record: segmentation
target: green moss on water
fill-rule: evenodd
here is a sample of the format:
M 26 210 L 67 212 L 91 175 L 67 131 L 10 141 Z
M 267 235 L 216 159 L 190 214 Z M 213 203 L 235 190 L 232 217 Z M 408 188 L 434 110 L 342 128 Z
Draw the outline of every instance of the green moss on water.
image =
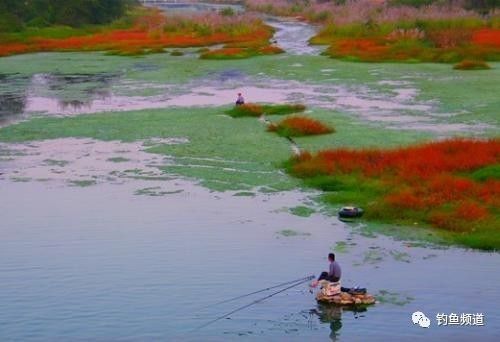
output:
M 117 163 L 126 162 L 130 161 L 130 159 L 122 157 L 111 157 L 113 158 L 108 158 L 107 161 Z
M 56 166 L 63 167 L 69 164 L 71 162 L 64 160 L 59 160 L 47 159 L 43 161 L 44 164 L 50 166 Z
M 382 304 L 390 304 L 398 306 L 403 306 L 408 304 L 412 302 L 414 299 L 413 297 L 399 293 L 386 290 L 380 290 L 375 296 L 378 302 Z
M 393 258 L 396 261 L 408 263 L 410 263 L 410 256 L 408 253 L 404 252 L 395 251 L 391 251 L 390 254 Z
M 356 245 L 356 243 L 349 243 L 345 241 L 338 241 L 331 249 L 333 252 L 338 253 L 344 254 L 347 253 L 352 246 Z
M 298 206 L 296 207 L 290 208 L 289 211 L 292 214 L 296 216 L 305 217 L 309 217 L 316 212 L 316 210 L 312 208 L 304 206 Z
M 97 184 L 98 183 L 94 180 L 71 180 L 68 182 L 70 186 L 79 187 L 87 187 L 92 186 Z
M 244 192 L 238 192 L 233 195 L 233 196 L 238 197 L 254 197 L 256 194 L 253 192 L 248 192 L 242 191 Z
M 161 83 L 182 84 L 199 79 L 210 78 L 229 70 L 236 70 L 243 75 L 257 77 L 264 74 L 271 79 L 292 80 L 313 84 L 317 88 L 335 83 L 347 88 L 352 87 L 365 87 L 371 91 L 380 92 L 380 98 L 394 96 L 394 91 L 400 88 L 400 84 L 380 84 L 381 81 L 405 82 L 405 87 L 418 89 L 417 101 L 421 103 L 431 102 L 435 105 L 432 111 L 434 117 L 439 116 L 439 122 L 469 124 L 485 123 L 489 125 L 481 135 L 492 136 L 500 134 L 500 119 L 498 112 L 500 101 L 497 95 L 500 91 L 500 63 L 491 63 L 492 69 L 484 72 L 463 73 L 450 71 L 450 65 L 422 63 L 416 64 L 388 63 L 353 63 L 334 60 L 320 56 L 296 56 L 292 55 L 266 56 L 254 59 L 221 61 L 199 60 L 192 56 L 181 58 L 166 58 L 161 54 L 146 55 L 139 60 L 135 58 L 106 56 L 101 53 L 38 53 L 1 58 L 0 74 L 11 74 L 16 73 L 23 76 L 29 76 L 39 73 L 80 74 L 97 74 L 101 73 L 118 74 L 128 79 L 147 83 L 141 91 L 147 94 L 148 85 L 157 85 Z M 409 111 L 410 115 L 422 115 L 422 113 Z M 300 68 L 294 67 L 297 63 L 305 66 Z M 474 134 L 465 131 L 465 135 Z
M 260 123 L 253 119 L 234 120 L 219 114 L 226 108 L 212 108 L 202 109 L 179 108 L 172 109 L 96 114 L 64 118 L 39 118 L 0 129 L 0 140 L 14 142 L 40 140 L 70 137 L 90 137 L 103 141 L 119 140 L 128 142 L 156 138 L 188 138 L 189 143 L 173 145 L 169 144 L 153 146 L 147 149 L 148 152 L 174 156 L 176 163 L 163 167 L 165 172 L 201 180 L 204 185 L 215 190 L 248 190 L 258 187 L 267 186 L 274 189 L 286 190 L 295 188 L 299 183 L 282 173 L 277 166 L 277 161 L 286 159 L 290 152 L 288 143 L 267 134 Z
M 162 188 L 158 186 L 156 187 L 151 187 L 147 188 L 139 189 L 134 192 L 134 195 L 145 196 L 158 197 L 175 194 L 178 194 L 183 192 L 183 190 L 178 190 L 168 191 L 162 190 Z
M 301 232 L 290 229 L 286 229 L 278 232 L 276 233 L 278 234 L 285 237 L 289 237 L 306 236 L 310 236 L 311 234 L 309 233 Z
M 129 80 L 142 82 L 156 86 L 160 83 L 180 84 L 199 79 L 212 78 L 228 70 L 237 70 L 239 74 L 254 78 L 264 74 L 271 79 L 294 80 L 308 83 L 319 89 L 324 85 L 338 84 L 347 89 L 365 88 L 383 98 L 393 96 L 401 84 L 380 84 L 380 80 L 403 82 L 403 86 L 417 89 L 417 98 L 410 100 L 411 104 L 432 103 L 432 113 L 440 124 L 484 124 L 486 128 L 480 132 L 464 131 L 461 135 L 499 136 L 500 119 L 498 115 L 500 84 L 500 63 L 491 63 L 492 69 L 484 72 L 452 72 L 449 65 L 429 64 L 351 63 L 332 60 L 321 56 L 298 56 L 286 55 L 246 60 L 220 62 L 196 59 L 189 56 L 182 58 L 167 58 L 163 55 L 146 55 L 139 60 L 135 58 L 106 56 L 99 53 L 53 53 L 15 56 L 1 59 L 0 73 L 15 73 L 28 78 L 37 73 L 90 74 L 108 73 L 119 75 Z M 214 108 L 179 108 L 85 115 L 71 118 L 49 118 L 37 119 L 0 129 L 0 141 L 19 142 L 67 137 L 87 137 L 105 140 L 138 141 L 152 138 L 181 137 L 190 139 L 187 144 L 151 146 L 149 152 L 172 156 L 173 165 L 165 166 L 164 172 L 197 179 L 204 185 L 215 190 L 281 191 L 304 185 L 280 172 L 281 162 L 289 158 L 290 150 L 287 141 L 265 133 L 264 127 L 254 118 L 232 119 L 222 115 L 229 107 Z M 400 130 L 388 129 L 385 123 L 367 122 L 355 112 L 345 113 L 311 107 L 309 115 L 335 127 L 337 134 L 296 139 L 300 147 L 313 151 L 329 147 L 387 147 L 411 144 L 450 134 L 447 132 L 425 132 L 408 129 Z M 332 209 L 348 203 L 364 206 L 367 200 L 360 195 L 361 191 L 377 191 L 376 184 L 352 185 L 352 179 L 315 178 L 310 180 L 312 186 L 328 192 L 324 198 Z M 404 238 L 413 234 L 423 239 L 452 241 L 474 247 L 491 248 L 486 242 L 495 238 L 480 234 L 444 236 L 408 222 L 408 230 L 401 226 L 381 225 L 387 228 L 370 230 L 379 223 L 369 223 L 363 231 L 368 234 L 382 233 L 400 235 Z M 498 169 L 478 170 L 473 176 L 480 180 L 497 179 Z M 404 110 L 403 115 L 426 116 L 427 112 Z M 147 86 L 140 90 L 146 94 L 157 94 L 156 90 Z M 128 176 L 149 179 L 152 175 L 131 174 Z M 75 99 L 75 94 L 65 92 L 64 98 Z M 189 158 L 212 159 L 195 162 Z M 293 67 L 297 62 L 305 66 L 300 68 Z
M 73 137 L 90 138 L 107 141 L 120 140 L 125 142 L 142 141 L 154 138 L 187 138 L 189 142 L 181 144 L 161 144 L 147 148 L 148 152 L 172 156 L 175 162 L 162 168 L 167 173 L 183 176 L 200 180 L 202 184 L 214 190 L 249 190 L 266 187 L 275 191 L 291 190 L 299 186 L 300 181 L 289 177 L 280 170 L 281 161 L 285 160 L 290 156 L 291 150 L 288 142 L 267 133 L 261 123 L 253 118 L 242 118 L 237 120 L 220 115 L 227 107 L 217 108 L 175 108 L 111 113 L 102 113 L 60 118 L 38 118 L 0 129 L 0 141 L 9 142 L 20 142 Z M 316 140 L 316 136 L 306 143 L 309 149 L 320 148 L 334 141 L 336 145 L 349 146 L 371 146 L 377 140 L 389 145 L 406 144 L 420 140 L 426 135 L 386 130 L 368 125 L 340 113 L 314 109 L 313 114 L 328 116 L 330 120 L 344 123 L 338 130 L 335 140 Z M 137 170 L 139 176 L 142 170 Z
M 10 177 L 10 180 L 14 182 L 18 182 L 23 183 L 30 182 L 32 179 L 28 177 Z

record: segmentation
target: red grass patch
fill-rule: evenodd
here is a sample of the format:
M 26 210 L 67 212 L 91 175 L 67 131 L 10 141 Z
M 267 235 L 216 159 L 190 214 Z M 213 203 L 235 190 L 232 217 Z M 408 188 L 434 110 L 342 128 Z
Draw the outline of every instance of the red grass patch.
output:
M 414 217 L 424 217 L 424 221 L 437 227 L 455 231 L 469 231 L 485 220 L 490 219 L 493 213 L 498 211 L 500 203 L 500 181 L 494 178 L 483 182 L 475 181 L 471 173 L 477 170 L 500 163 L 500 139 L 480 140 L 453 139 L 439 142 L 434 142 L 403 148 L 387 150 L 378 150 L 374 149 L 360 150 L 339 149 L 321 151 L 314 155 L 303 153 L 300 157 L 292 159 L 290 172 L 297 177 L 306 178 L 320 176 L 355 177 L 357 184 L 376 184 L 378 191 L 366 194 L 367 214 L 382 218 L 396 211 L 410 219 Z
M 459 205 L 455 212 L 460 219 L 470 221 L 475 221 L 484 219 L 488 217 L 489 215 L 488 209 L 476 203 L 472 202 L 466 202 Z
M 173 32 L 166 31 L 163 26 L 166 20 L 163 15 L 157 14 L 153 15 L 147 14 L 137 18 L 134 26 L 128 29 L 117 30 L 104 28 L 99 32 L 81 36 L 82 35 L 66 38 L 55 38 L 35 37 L 23 42 L 3 42 L 0 46 L 0 56 L 4 56 L 21 53 L 43 51 L 116 51 L 121 52 L 158 50 L 168 47 L 186 47 L 207 46 L 217 44 L 237 44 L 239 48 L 228 48 L 218 53 L 227 56 L 239 55 L 242 51 L 245 56 L 250 56 L 256 54 L 266 54 L 277 53 L 278 47 L 266 46 L 273 33 L 273 29 L 257 21 L 247 30 L 240 33 L 228 32 L 216 27 L 210 33 L 201 33 L 188 26 Z M 250 51 L 245 48 L 258 46 L 262 51 L 255 49 Z
M 284 50 L 274 45 L 270 45 L 259 48 L 258 51 L 259 53 L 265 55 L 271 55 L 284 53 Z
M 354 38 L 352 39 L 340 39 L 334 42 L 330 48 L 329 51 L 332 56 L 353 56 L 358 58 L 364 61 L 373 61 L 383 59 L 388 53 L 389 47 L 382 44 L 379 40 L 371 39 L 359 39 Z
M 450 28 L 431 28 L 424 32 L 416 29 L 394 31 L 388 35 L 382 32 L 368 31 L 360 33 L 356 36 L 337 35 L 336 30 L 326 30 L 313 38 L 314 43 L 329 44 L 328 54 L 335 58 L 346 58 L 369 62 L 384 61 L 395 61 L 416 60 L 424 62 L 457 62 L 464 59 L 475 60 L 498 60 L 500 53 L 500 29 L 485 28 L 479 29 L 454 27 Z
M 455 65 L 454 66 L 453 68 L 457 70 L 485 70 L 490 69 L 490 67 L 486 62 L 482 61 L 469 60 L 465 60 Z
M 334 132 L 333 128 L 329 127 L 321 122 L 317 120 L 308 117 L 300 116 L 292 116 L 286 118 L 277 124 L 271 124 L 268 128 L 269 131 L 277 132 L 278 134 L 286 136 L 296 136 L 317 135 L 326 134 Z
M 472 39 L 473 43 L 477 45 L 483 45 L 490 46 L 498 48 L 500 48 L 500 29 L 485 28 L 485 29 L 478 30 L 473 34 Z

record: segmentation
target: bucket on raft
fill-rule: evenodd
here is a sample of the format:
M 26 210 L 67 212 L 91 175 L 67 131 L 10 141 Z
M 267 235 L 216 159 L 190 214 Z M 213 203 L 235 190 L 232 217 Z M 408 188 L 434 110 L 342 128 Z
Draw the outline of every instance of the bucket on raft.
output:
M 345 220 L 354 219 L 362 217 L 364 213 L 363 209 L 357 207 L 347 206 L 341 208 L 338 213 L 339 218 Z
M 320 291 L 316 295 L 316 299 L 319 303 L 328 304 L 332 304 L 342 306 L 373 305 L 376 301 L 374 296 L 368 293 L 363 288 L 363 291 L 356 289 L 351 289 L 341 288 L 339 283 L 333 283 L 326 281 L 322 281 L 320 284 Z

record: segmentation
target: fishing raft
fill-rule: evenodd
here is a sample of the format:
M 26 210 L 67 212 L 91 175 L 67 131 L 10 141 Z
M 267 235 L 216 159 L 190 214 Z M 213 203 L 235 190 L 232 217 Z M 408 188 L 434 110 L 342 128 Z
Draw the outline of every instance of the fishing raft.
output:
M 342 306 L 357 306 L 362 305 L 366 306 L 375 304 L 376 301 L 374 296 L 370 294 L 366 293 L 366 290 L 353 289 L 349 289 L 341 288 L 339 283 L 333 283 L 326 281 L 320 281 L 320 291 L 316 295 L 316 299 L 319 303 L 328 304 L 332 304 Z

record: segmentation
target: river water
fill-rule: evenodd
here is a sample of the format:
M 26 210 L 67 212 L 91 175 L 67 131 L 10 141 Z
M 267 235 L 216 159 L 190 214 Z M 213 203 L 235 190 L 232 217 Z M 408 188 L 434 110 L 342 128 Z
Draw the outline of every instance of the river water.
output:
M 213 193 L 185 181 L 132 181 L 121 184 L 106 184 L 83 188 L 68 187 L 55 182 L 15 183 L 2 180 L 0 204 L 2 208 L 2 239 L 0 275 L 2 279 L 0 324 L 2 340 L 121 340 L 175 339 L 188 340 L 231 340 L 237 337 L 262 340 L 327 340 L 331 338 L 343 340 L 379 340 L 440 339 L 460 336 L 460 340 L 493 340 L 499 333 L 498 255 L 452 248 L 444 249 L 415 245 L 381 236 L 361 236 L 335 219 L 317 213 L 307 218 L 292 215 L 286 210 L 307 198 L 307 193 L 293 192 L 248 197 L 225 193 Z M 347 248 L 336 255 L 344 270 L 344 285 L 365 285 L 383 301 L 363 312 L 337 311 L 317 306 L 305 284 L 200 330 L 196 328 L 216 317 L 250 302 L 258 296 L 214 307 L 206 306 L 225 299 L 321 271 L 327 266 L 324 256 L 337 241 L 347 241 Z M 434 324 L 428 331 L 411 325 L 410 314 L 418 309 L 432 317 L 438 313 L 484 313 L 487 322 L 485 327 L 438 327 Z M 166 194 L 159 196 L 137 195 L 137 189 L 161 187 Z M 298 233 L 293 237 L 279 232 L 292 229 Z
M 2 213 L 0 228 L 0 339 L 4 341 L 105 340 L 166 340 L 209 341 L 232 340 L 286 341 L 321 340 L 360 341 L 461 340 L 496 341 L 500 336 L 499 254 L 482 252 L 403 240 L 370 233 L 324 214 L 310 201 L 317 193 L 309 191 L 288 191 L 273 193 L 212 192 L 194 182 L 161 172 L 156 168 L 164 162 L 159 156 L 144 152 L 141 144 L 68 139 L 16 145 L 2 144 L 0 151 L 7 151 L 0 160 L 0 206 Z M 75 115 L 115 108 L 109 101 L 115 83 L 131 82 L 114 72 L 98 74 L 98 78 L 77 74 L 35 72 L 34 76 L 6 75 L 0 111 L 8 118 L 4 125 L 37 115 Z M 380 301 L 362 313 L 320 306 L 304 284 L 200 329 L 203 324 L 259 297 L 252 297 L 218 306 L 209 306 L 219 301 L 321 271 L 327 267 L 326 254 L 334 248 L 343 270 L 343 286 L 366 286 Z M 319 52 L 291 38 L 294 32 L 314 32 L 311 27 L 279 21 L 278 42 L 294 41 L 284 48 L 291 54 L 299 55 Z M 486 326 L 436 326 L 437 313 L 483 313 Z M 425 106 L 414 110 L 432 112 L 433 104 L 418 100 L 410 91 L 388 103 L 405 104 L 405 95 L 411 97 L 407 104 Z M 433 322 L 428 330 L 411 324 L 411 313 L 422 310 Z M 295 215 L 290 210 L 298 205 L 315 206 L 316 212 L 307 217 Z M 78 85 L 77 94 L 86 94 L 92 101 L 80 103 L 66 90 L 73 85 Z M 120 107 L 125 110 L 134 108 L 135 97 L 121 94 Z M 277 83 L 270 100 L 285 100 L 291 94 L 278 92 L 285 85 Z M 54 98 L 65 99 L 66 106 L 42 103 Z M 37 95 L 13 101 L 20 93 L 16 88 Z M 159 106 L 186 106 L 187 101 L 172 103 L 161 102 Z M 186 142 L 178 137 L 160 143 L 181 144 Z M 245 75 L 230 70 L 232 78 L 248 80 Z M 140 168 L 148 175 L 134 175 L 128 171 Z M 101 107 L 92 107 L 99 98 L 104 99 Z M 111 158 L 121 152 L 121 161 Z M 214 87 L 198 91 L 210 92 Z M 301 34 L 302 43 L 308 40 Z

